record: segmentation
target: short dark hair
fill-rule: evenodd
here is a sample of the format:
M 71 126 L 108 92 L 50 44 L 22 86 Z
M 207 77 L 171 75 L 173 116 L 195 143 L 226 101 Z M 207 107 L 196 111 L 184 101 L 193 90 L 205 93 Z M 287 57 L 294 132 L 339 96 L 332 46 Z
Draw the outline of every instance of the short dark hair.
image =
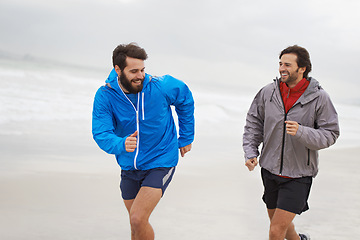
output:
M 148 56 L 145 50 L 137 45 L 136 43 L 132 42 L 133 43 L 125 44 L 121 44 L 119 45 L 114 49 L 112 58 L 113 62 L 113 66 L 118 65 L 121 71 L 126 67 L 126 57 L 130 57 L 143 60 L 146 60 Z
M 304 48 L 297 45 L 293 45 L 295 46 L 290 46 L 283 50 L 280 54 L 279 59 L 281 59 L 282 55 L 292 53 L 296 55 L 297 57 L 297 61 L 298 67 L 306 67 L 306 69 L 304 73 L 304 78 L 308 78 L 308 73 L 311 72 L 312 68 L 312 65 L 310 60 L 310 56 L 307 50 Z

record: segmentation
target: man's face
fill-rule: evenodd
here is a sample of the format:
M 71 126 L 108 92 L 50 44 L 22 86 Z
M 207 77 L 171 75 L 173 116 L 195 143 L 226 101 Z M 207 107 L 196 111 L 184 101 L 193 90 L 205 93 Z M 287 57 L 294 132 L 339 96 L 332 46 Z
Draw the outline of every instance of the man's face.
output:
M 120 84 L 120 85 L 125 93 L 137 93 L 141 91 L 142 91 L 144 78 L 145 78 L 145 71 L 144 62 L 143 60 L 129 57 L 127 57 L 126 60 L 127 65 L 122 72 L 119 67 L 116 65 L 114 70 L 118 73 Z
M 291 53 L 287 54 L 283 54 L 279 62 L 279 66 L 280 78 L 281 81 L 287 83 L 288 86 L 291 87 L 295 86 L 297 83 L 303 79 L 303 74 L 306 69 L 305 67 L 299 68 L 297 64 L 297 55 L 293 54 L 294 53 Z

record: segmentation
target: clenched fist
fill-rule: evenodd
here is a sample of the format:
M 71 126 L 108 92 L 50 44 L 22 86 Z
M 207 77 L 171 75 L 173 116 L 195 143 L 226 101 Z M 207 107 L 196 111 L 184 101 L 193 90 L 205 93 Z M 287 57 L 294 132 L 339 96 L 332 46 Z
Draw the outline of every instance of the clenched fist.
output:
M 135 131 L 135 132 L 127 137 L 125 141 L 125 148 L 127 152 L 134 152 L 137 146 L 137 139 L 138 131 Z

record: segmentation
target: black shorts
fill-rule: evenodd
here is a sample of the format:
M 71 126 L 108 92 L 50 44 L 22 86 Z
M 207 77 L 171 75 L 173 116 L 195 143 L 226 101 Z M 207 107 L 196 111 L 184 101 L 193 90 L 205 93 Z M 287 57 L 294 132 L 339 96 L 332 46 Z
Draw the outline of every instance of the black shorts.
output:
M 273 209 L 277 208 L 297 214 L 301 214 L 303 212 L 309 209 L 308 203 L 308 199 L 312 183 L 312 177 L 290 178 L 286 178 L 279 176 L 273 174 L 262 167 L 261 172 L 264 188 L 263 200 L 265 203 L 268 209 Z
M 157 168 L 146 170 L 121 170 L 121 178 L 120 187 L 123 200 L 130 200 L 135 198 L 141 187 L 147 187 L 158 188 L 162 189 L 162 193 L 163 195 L 167 187 L 171 181 L 175 171 L 175 167 L 166 168 L 167 167 Z

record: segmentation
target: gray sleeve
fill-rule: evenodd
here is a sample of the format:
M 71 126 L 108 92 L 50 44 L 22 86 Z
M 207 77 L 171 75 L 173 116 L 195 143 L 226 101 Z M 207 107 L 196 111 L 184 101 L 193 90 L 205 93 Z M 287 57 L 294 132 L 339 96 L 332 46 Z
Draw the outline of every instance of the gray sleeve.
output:
M 254 158 L 259 156 L 259 152 L 258 147 L 263 141 L 264 114 L 264 102 L 262 97 L 263 93 L 263 89 L 258 92 L 253 101 L 247 114 L 245 128 L 244 126 L 243 141 L 243 148 L 245 155 L 245 161 L 249 159 Z
M 318 102 L 316 111 L 315 128 L 308 127 L 300 125 L 295 137 L 308 148 L 312 150 L 318 150 L 326 148 L 334 144 L 339 136 L 340 134 L 339 126 L 338 117 L 336 110 L 333 104 L 330 99 L 329 95 L 323 90 L 321 90 L 321 94 Z

